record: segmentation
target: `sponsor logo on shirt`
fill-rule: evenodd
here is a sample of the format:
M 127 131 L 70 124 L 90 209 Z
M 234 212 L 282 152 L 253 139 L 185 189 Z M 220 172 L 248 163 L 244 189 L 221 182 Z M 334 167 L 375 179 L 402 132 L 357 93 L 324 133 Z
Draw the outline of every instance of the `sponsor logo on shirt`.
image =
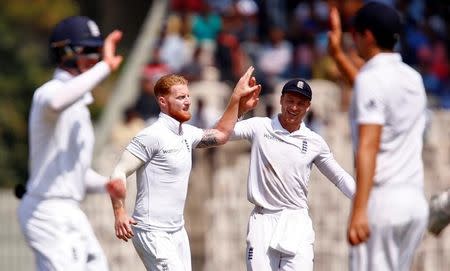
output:
M 167 149 L 169 150 L 165 150 L 161 151 L 165 154 L 168 154 L 177 152 L 180 150 L 178 149 Z
M 283 141 L 269 134 L 265 133 L 264 136 L 266 138 L 270 140 L 274 140 L 279 142 L 283 142 Z

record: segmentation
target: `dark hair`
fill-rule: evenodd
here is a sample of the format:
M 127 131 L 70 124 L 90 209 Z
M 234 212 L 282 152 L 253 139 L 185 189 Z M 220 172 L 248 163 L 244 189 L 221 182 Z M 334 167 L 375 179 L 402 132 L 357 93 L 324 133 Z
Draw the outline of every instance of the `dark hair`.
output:
M 359 9 L 353 20 L 353 25 L 356 32 L 362 33 L 366 30 L 371 31 L 375 39 L 378 46 L 383 49 L 393 50 L 396 43 L 399 40 L 402 29 L 402 24 L 400 16 L 395 9 L 385 4 L 377 2 L 369 2 Z

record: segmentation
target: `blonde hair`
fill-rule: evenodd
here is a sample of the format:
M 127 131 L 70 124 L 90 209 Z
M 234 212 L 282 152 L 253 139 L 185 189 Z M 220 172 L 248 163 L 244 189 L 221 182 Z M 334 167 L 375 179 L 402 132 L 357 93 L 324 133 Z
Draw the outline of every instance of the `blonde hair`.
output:
M 187 85 L 188 83 L 187 79 L 186 79 L 182 76 L 173 74 L 169 74 L 169 75 L 162 76 L 156 83 L 154 87 L 154 93 L 156 97 L 163 96 L 169 93 L 170 88 L 175 85 Z

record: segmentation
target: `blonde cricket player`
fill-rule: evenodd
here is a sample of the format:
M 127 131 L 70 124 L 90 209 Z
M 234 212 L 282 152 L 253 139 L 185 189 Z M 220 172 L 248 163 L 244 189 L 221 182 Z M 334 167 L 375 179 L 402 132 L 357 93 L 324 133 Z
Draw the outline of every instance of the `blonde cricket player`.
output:
M 91 164 L 94 141 L 93 129 L 88 106 L 93 99 L 90 91 L 120 65 L 123 57 L 115 55 L 116 46 L 123 34 L 119 31 L 114 31 L 103 41 L 98 28 L 94 21 L 82 16 L 74 16 L 63 20 L 55 27 L 50 38 L 50 53 L 57 66 L 53 78 L 35 91 L 29 119 L 29 138 L 30 150 L 29 163 L 30 175 L 27 185 L 27 190 L 17 211 L 21 229 L 35 256 L 36 270 L 55 270 L 62 271 L 97 270 L 101 271 L 108 270 L 106 258 L 85 215 L 80 207 L 80 202 L 90 190 L 103 190 L 108 179 L 91 169 Z
M 192 149 L 215 146 L 223 144 L 227 141 L 238 118 L 239 110 L 248 110 L 256 106 L 260 88 L 251 76 L 254 67 L 250 67 L 241 78 L 235 87 L 226 110 L 214 128 L 205 130 L 184 123 L 192 117 L 189 108 L 191 104 L 187 82 L 183 77 L 176 75 L 166 75 L 159 79 L 155 85 L 155 95 L 161 110 L 160 116 L 157 121 L 134 137 L 123 153 L 111 176 L 112 180 L 108 186 L 111 195 L 115 220 L 116 237 L 125 241 L 132 239 L 135 248 L 147 270 L 156 270 L 191 271 L 191 258 L 188 237 L 184 227 L 184 219 L 183 215 L 192 160 Z M 137 176 L 137 196 L 134 211 L 132 218 L 128 216 L 124 207 L 124 201 L 126 194 L 125 182 L 128 176 L 136 171 Z M 249 103 L 241 103 L 244 108 L 240 108 L 240 100 L 244 97 L 252 96 Z

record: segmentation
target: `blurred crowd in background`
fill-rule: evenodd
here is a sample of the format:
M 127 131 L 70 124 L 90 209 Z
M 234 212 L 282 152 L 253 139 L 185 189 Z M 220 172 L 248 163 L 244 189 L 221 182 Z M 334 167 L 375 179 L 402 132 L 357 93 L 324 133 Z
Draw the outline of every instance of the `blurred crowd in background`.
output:
M 190 87 L 194 98 L 192 107 L 193 121 L 200 119 L 196 124 L 201 127 L 210 126 L 215 119 L 214 114 L 222 111 L 210 101 L 210 92 L 220 93 L 221 97 L 228 97 L 232 84 L 249 65 L 255 66 L 257 79 L 263 86 L 263 96 L 255 114 L 271 115 L 276 111 L 277 101 L 265 102 L 284 80 L 294 77 L 309 79 L 325 79 L 340 87 L 341 98 L 338 102 L 341 111 L 347 111 L 352 87 L 343 79 L 327 51 L 328 18 L 330 5 L 336 5 L 340 12 L 344 32 L 344 49 L 351 55 L 355 55 L 350 25 L 353 14 L 366 0 L 167 0 L 169 4 L 168 13 L 153 52 L 148 52 L 151 60 L 142 72 L 140 99 L 125 112 L 127 119 L 142 120 L 137 129 L 159 114 L 152 94 L 154 82 L 164 73 L 181 73 L 192 83 L 211 83 L 202 94 L 204 99 L 197 101 L 198 91 Z M 80 0 L 48 0 L 38 1 L 16 0 L 0 1 L 0 167 L 3 177 L 0 181 L 0 187 L 10 187 L 27 180 L 28 139 L 27 124 L 31 98 L 36 88 L 48 79 L 53 71 L 47 53 L 47 37 L 56 23 L 63 18 L 72 15 L 86 15 L 98 21 L 104 35 L 117 27 L 125 32 L 121 50 L 125 61 L 153 1 L 146 0 L 118 1 Z M 379 0 L 395 6 L 401 13 L 406 24 L 399 49 L 405 62 L 421 72 L 427 90 L 430 109 L 450 110 L 449 54 L 450 6 L 446 0 Z M 95 91 L 97 101 L 90 107 L 93 120 L 98 119 L 109 98 L 111 87 L 107 83 Z M 212 113 L 200 114 L 196 108 L 203 108 L 204 112 L 217 111 Z M 323 117 L 318 111 L 313 112 L 319 120 Z M 319 105 L 316 94 L 312 107 Z M 313 113 L 306 117 L 314 120 Z M 315 93 L 321 92 L 314 86 Z M 228 89 L 222 86 L 228 84 Z
M 249 65 L 254 65 L 256 80 L 262 84 L 262 97 L 275 91 L 275 86 L 284 80 L 294 77 L 309 79 L 324 79 L 334 81 L 344 89 L 352 89 L 343 79 L 327 51 L 330 5 L 336 5 L 340 11 L 344 34 L 344 47 L 348 54 L 355 54 L 350 27 L 353 14 L 365 2 L 356 0 L 348 1 L 334 1 L 312 0 L 307 1 L 249 0 L 171 0 L 170 11 L 152 55 L 152 60 L 144 69 L 141 82 L 142 92 L 135 105 L 127 110 L 127 117 L 139 117 L 146 120 L 156 117 L 159 113 L 152 93 L 154 84 L 158 78 L 167 73 L 178 73 L 183 75 L 191 82 L 202 80 L 219 80 L 233 85 Z M 444 20 L 449 8 L 444 1 L 398 0 L 384 0 L 385 3 L 395 6 L 404 19 L 404 32 L 398 48 L 405 62 L 415 68 L 422 74 L 429 99 L 429 108 L 437 108 L 450 109 L 450 95 L 448 21 Z M 343 98 L 342 110 L 347 110 L 348 103 Z M 205 107 L 201 99 L 200 108 Z

